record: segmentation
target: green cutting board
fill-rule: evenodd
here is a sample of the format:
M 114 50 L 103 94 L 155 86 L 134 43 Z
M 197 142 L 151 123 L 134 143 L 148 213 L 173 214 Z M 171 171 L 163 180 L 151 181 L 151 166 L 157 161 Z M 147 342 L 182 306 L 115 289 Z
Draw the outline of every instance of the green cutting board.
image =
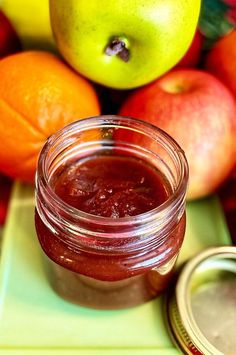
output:
M 0 353 L 16 355 L 30 355 L 43 354 L 72 355 L 76 354 L 93 355 L 121 355 L 176 355 L 180 352 L 175 348 L 170 339 L 165 326 L 162 308 L 162 297 L 138 307 L 116 311 L 93 310 L 74 305 L 61 299 L 51 288 L 46 276 L 42 255 L 35 233 L 34 224 L 34 193 L 31 187 L 17 183 L 14 187 L 11 201 L 9 214 L 3 238 L 0 273 Z M 216 245 L 230 244 L 230 239 L 219 203 L 216 197 L 211 198 L 187 204 L 187 229 L 184 244 L 177 263 L 181 263 L 206 247 Z

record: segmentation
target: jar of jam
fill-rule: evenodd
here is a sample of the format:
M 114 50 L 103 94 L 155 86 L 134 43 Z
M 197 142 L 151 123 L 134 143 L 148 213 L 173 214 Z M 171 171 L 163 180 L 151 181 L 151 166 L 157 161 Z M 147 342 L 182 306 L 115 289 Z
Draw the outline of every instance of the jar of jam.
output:
M 144 122 L 131 118 L 115 116 L 101 116 L 77 121 L 62 129 L 48 139 L 40 154 L 36 178 L 36 208 L 35 221 L 38 238 L 47 260 L 49 280 L 57 293 L 67 300 L 85 306 L 102 309 L 113 309 L 131 307 L 147 301 L 161 294 L 166 288 L 173 272 L 173 268 L 183 241 L 185 229 L 185 201 L 188 176 L 188 166 L 183 151 L 173 139 L 160 129 Z

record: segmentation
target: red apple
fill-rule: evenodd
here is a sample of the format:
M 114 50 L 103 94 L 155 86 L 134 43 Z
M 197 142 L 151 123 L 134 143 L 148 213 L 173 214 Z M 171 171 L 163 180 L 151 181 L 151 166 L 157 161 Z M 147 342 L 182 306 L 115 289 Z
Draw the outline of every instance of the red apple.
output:
M 4 223 L 6 218 L 9 200 L 10 199 L 10 195 L 12 183 L 12 181 L 8 178 L 2 175 L 0 175 L 0 225 L 1 227 Z
M 184 56 L 178 63 L 176 66 L 177 67 L 196 67 L 199 63 L 201 56 L 201 51 L 203 46 L 203 42 L 204 38 L 200 31 L 197 29 L 195 33 L 194 37 L 190 46 L 188 50 Z
M 229 5 L 234 6 L 236 6 L 236 0 L 225 0 L 223 1 Z
M 11 23 L 2 11 L 0 11 L 0 58 L 19 51 L 21 50 L 21 43 L 17 34 Z
M 125 116 L 135 117 L 149 122 L 161 128 L 171 135 L 179 144 L 185 152 L 189 164 L 190 176 L 188 199 L 194 199 L 202 197 L 212 193 L 228 176 L 236 160 L 236 107 L 234 99 L 229 90 L 216 78 L 210 74 L 199 70 L 189 69 L 179 69 L 170 72 L 153 83 L 148 85 L 133 92 L 123 104 L 119 113 Z
M 233 93 L 236 98 L 236 29 L 231 32 L 231 33 L 224 37 L 215 44 L 207 55 L 205 65 L 206 69 L 212 73 L 220 79 Z

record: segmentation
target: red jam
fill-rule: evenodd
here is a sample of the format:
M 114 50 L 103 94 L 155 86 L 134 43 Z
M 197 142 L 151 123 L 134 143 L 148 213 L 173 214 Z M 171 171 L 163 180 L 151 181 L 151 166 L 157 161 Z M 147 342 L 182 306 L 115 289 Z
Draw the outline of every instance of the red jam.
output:
M 171 276 L 175 258 L 182 243 L 185 227 L 185 215 L 173 228 L 166 241 L 155 249 L 151 249 L 136 255 L 128 253 L 118 254 L 100 254 L 95 252 L 91 255 L 88 251 L 68 248 L 62 237 L 58 238 L 48 229 L 36 212 L 36 228 L 41 246 L 50 259 L 54 261 L 52 265 L 52 283 L 59 294 L 72 301 L 79 299 L 79 303 L 100 308 L 118 308 L 138 304 L 160 294 L 166 287 Z M 51 185 L 57 195 L 66 203 L 84 212 L 105 217 L 119 218 L 137 215 L 151 210 L 158 206 L 168 199 L 171 192 L 171 188 L 167 180 L 162 174 L 140 159 L 112 155 L 114 156 L 96 156 L 68 166 L 53 175 Z M 150 270 L 150 264 L 154 263 L 157 258 L 156 264 L 166 267 L 166 272 L 162 273 L 157 270 Z M 164 254 L 166 250 L 170 250 L 160 263 L 157 256 Z M 87 300 L 92 293 L 97 302 Z M 115 237 L 108 246 L 116 247 Z M 91 244 L 97 243 L 99 248 L 99 241 L 91 240 Z M 119 297 L 115 296 L 119 288 Z M 104 288 L 107 292 L 104 299 Z M 170 267 L 166 266 L 170 261 Z M 126 243 L 128 239 L 121 242 Z M 61 269 L 58 265 L 64 266 Z
M 124 157 L 112 155 L 113 156 L 95 156 L 89 159 L 83 160 L 65 169 L 60 176 L 56 177 L 53 188 L 58 196 L 65 202 L 79 210 L 98 216 L 117 218 L 133 216 L 149 211 L 166 201 L 171 192 L 171 188 L 162 174 L 141 160 L 133 157 Z

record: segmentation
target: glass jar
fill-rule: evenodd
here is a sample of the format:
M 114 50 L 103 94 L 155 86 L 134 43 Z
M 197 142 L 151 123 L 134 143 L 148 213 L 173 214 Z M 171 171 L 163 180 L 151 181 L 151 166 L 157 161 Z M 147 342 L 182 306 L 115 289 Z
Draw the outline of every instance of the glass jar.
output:
M 131 118 L 115 116 L 100 116 L 77 121 L 60 130 L 48 139 L 40 154 L 36 178 L 36 207 L 35 222 L 38 238 L 47 260 L 50 282 L 57 293 L 67 300 L 85 306 L 102 309 L 113 309 L 131 307 L 147 301 L 161 294 L 166 288 L 171 277 L 176 260 L 183 241 L 185 229 L 185 201 L 188 176 L 188 165 L 183 151 L 171 137 L 161 130 L 147 123 Z M 70 166 L 77 162 L 97 156 L 111 157 L 115 155 L 127 159 L 135 157 L 163 175 L 163 182 L 169 189 L 169 196 L 161 205 L 138 215 L 118 218 L 99 216 L 82 211 L 67 203 L 57 195 L 53 187 L 65 170 L 70 171 Z

